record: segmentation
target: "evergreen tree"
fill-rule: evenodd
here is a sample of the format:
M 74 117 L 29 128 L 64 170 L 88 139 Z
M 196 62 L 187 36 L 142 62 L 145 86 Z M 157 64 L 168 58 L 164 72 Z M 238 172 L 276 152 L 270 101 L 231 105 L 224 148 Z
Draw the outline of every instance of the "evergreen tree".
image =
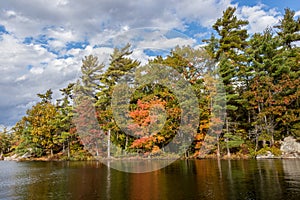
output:
M 107 132 L 111 132 L 111 141 L 118 145 L 123 149 L 127 149 L 129 145 L 129 138 L 130 136 L 121 131 L 113 119 L 112 113 L 111 102 L 112 94 L 114 87 L 118 83 L 122 76 L 128 74 L 130 70 L 136 67 L 141 63 L 128 57 L 133 53 L 130 49 L 130 44 L 128 44 L 124 47 L 119 49 L 115 48 L 110 58 L 110 63 L 107 70 L 102 75 L 100 79 L 101 83 L 98 88 L 99 92 L 96 94 L 97 98 L 97 102 L 96 103 L 98 119 L 100 123 L 102 129 Z
M 90 55 L 88 56 L 84 56 L 86 57 L 82 60 L 81 73 L 82 73 L 81 80 L 81 84 L 80 82 L 78 87 L 78 84 L 75 89 L 76 89 L 75 93 L 81 94 L 78 96 L 83 96 L 87 97 L 94 102 L 96 100 L 96 96 L 97 90 L 99 87 L 103 72 L 104 64 L 99 64 L 98 59 L 96 56 Z
M 58 100 L 57 101 L 58 114 L 56 118 L 56 124 L 58 133 L 57 136 L 57 140 L 62 147 L 62 152 L 67 154 L 68 160 L 71 156 L 71 150 L 78 152 L 82 149 L 82 147 L 79 143 L 78 136 L 76 132 L 76 127 L 73 121 L 74 116 L 74 112 L 72 104 L 71 104 L 73 100 L 73 95 L 74 83 L 70 83 L 66 88 L 60 89 L 60 90 L 62 94 L 63 98 Z
M 10 152 L 12 136 L 13 135 L 9 133 L 6 127 L 4 127 L 3 131 L 0 131 L 0 161 L 3 157 L 3 154 L 5 154 L 9 152 Z
M 79 136 L 80 136 L 81 142 L 85 145 L 86 149 L 93 153 L 94 155 L 99 156 L 100 153 L 99 140 L 103 139 L 103 136 L 97 117 L 95 104 L 97 100 L 97 93 L 99 92 L 99 88 L 101 84 L 101 80 L 103 76 L 105 64 L 99 64 L 98 57 L 91 55 L 85 57 L 82 61 L 81 71 L 82 73 L 81 79 L 75 84 L 74 89 L 74 96 L 73 100 L 75 105 L 73 121 L 76 126 L 76 130 Z M 64 134 L 64 138 L 68 138 L 70 133 Z
M 285 8 L 285 13 L 283 19 L 280 20 L 279 25 L 276 25 L 275 28 L 279 29 L 277 33 L 281 40 L 284 47 L 287 48 L 291 49 L 292 47 L 293 42 L 300 41 L 300 32 L 299 34 L 300 28 L 300 18 L 294 19 L 295 15 L 295 11 L 293 11 L 288 8 L 286 10 Z
M 295 42 L 300 42 L 300 18 L 295 19 L 295 12 L 289 9 L 285 9 L 285 13 L 283 19 L 280 20 L 278 25 L 275 26 L 278 35 L 277 37 L 280 42 L 280 47 L 278 51 L 279 56 L 281 56 L 283 60 L 282 64 L 276 69 L 274 76 L 276 79 L 279 90 L 278 95 L 278 99 L 277 104 L 283 108 L 282 113 L 277 119 L 279 125 L 278 129 L 285 135 L 292 134 L 299 137 L 300 135 L 300 113 L 299 102 L 300 74 L 300 65 L 299 61 L 300 55 L 300 48 Z
M 213 34 L 209 40 L 203 40 L 209 44 L 205 48 L 211 56 L 218 64 L 219 69 L 218 71 L 223 81 L 226 93 L 226 105 L 225 132 L 227 134 L 236 134 L 244 131 L 238 129 L 245 129 L 241 126 L 237 126 L 236 122 L 242 122 L 245 118 L 244 109 L 242 104 L 243 102 L 241 96 L 245 90 L 250 78 L 250 73 L 247 67 L 247 59 L 245 55 L 245 49 L 248 45 L 247 41 L 248 35 L 245 27 L 248 23 L 248 21 L 238 19 L 234 14 L 237 8 L 229 7 L 223 12 L 223 16 L 217 20 L 213 26 L 213 28 L 218 34 L 219 38 L 215 38 Z
M 44 93 L 46 94 L 37 94 L 37 95 L 41 100 L 41 102 L 46 103 L 50 103 L 52 99 L 52 95 L 53 93 L 51 89 L 48 90 Z

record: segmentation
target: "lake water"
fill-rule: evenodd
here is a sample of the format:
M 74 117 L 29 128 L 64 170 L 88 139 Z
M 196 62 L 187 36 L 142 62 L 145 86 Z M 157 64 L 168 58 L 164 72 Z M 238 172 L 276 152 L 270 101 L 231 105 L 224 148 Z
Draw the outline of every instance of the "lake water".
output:
M 99 162 L 18 162 L 0 161 L 0 199 L 72 199 L 134 199 L 152 200 L 159 199 L 181 199 L 185 200 L 192 199 L 207 199 L 211 200 L 224 199 L 284 199 L 288 200 L 295 199 L 300 200 L 300 160 L 244 160 L 240 161 L 194 160 L 185 161 L 179 160 L 164 168 L 150 173 L 127 173 L 114 170 Z

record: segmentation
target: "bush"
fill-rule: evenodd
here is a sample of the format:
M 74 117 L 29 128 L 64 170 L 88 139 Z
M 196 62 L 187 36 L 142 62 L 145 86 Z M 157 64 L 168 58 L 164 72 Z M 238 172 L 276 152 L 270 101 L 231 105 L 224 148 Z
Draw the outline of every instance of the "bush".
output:
M 259 155 L 263 155 L 267 154 L 268 150 L 270 152 L 275 156 L 280 156 L 282 153 L 280 149 L 274 146 L 270 147 L 266 146 L 267 147 L 264 147 L 255 153 L 255 156 Z

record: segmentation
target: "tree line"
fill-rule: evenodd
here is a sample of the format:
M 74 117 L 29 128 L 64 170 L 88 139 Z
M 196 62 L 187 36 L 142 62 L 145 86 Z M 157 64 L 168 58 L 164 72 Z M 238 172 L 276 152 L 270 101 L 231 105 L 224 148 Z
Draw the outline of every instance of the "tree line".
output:
M 276 26 L 268 28 L 261 33 L 249 34 L 247 30 L 248 21 L 237 18 L 235 14 L 236 8 L 230 7 L 223 12 L 223 16 L 216 21 L 212 27 L 214 31 L 208 39 L 204 40 L 205 46 L 197 49 L 187 46 L 178 46 L 171 50 L 167 57 L 159 56 L 148 61 L 147 66 L 158 65 L 162 68 L 170 67 L 178 71 L 191 86 L 198 99 L 198 105 L 200 110 L 197 133 L 194 134 L 190 146 L 181 146 L 186 157 L 198 157 L 202 155 L 202 150 L 207 146 L 206 156 L 224 156 L 231 157 L 254 156 L 261 152 L 269 150 L 275 153 L 279 153 L 280 140 L 287 136 L 300 137 L 300 48 L 297 44 L 300 39 L 300 18 L 296 19 L 294 10 L 286 9 L 283 17 Z M 15 125 L 11 134 L 4 130 L 0 135 L 1 154 L 17 153 L 22 154 L 29 152 L 36 157 L 45 156 L 56 156 L 67 159 L 84 159 L 90 154 L 105 158 L 107 146 L 98 146 L 99 140 L 107 140 L 115 146 L 112 153 L 118 155 L 129 153 L 136 153 L 144 155 L 159 155 L 163 152 L 178 133 L 182 111 L 176 95 L 166 87 L 155 83 L 150 83 L 137 88 L 130 98 L 128 116 L 136 124 L 126 128 L 136 133 L 135 137 L 125 133 L 117 124 L 114 119 L 111 102 L 114 89 L 124 76 L 134 69 L 141 67 L 141 63 L 137 60 L 130 58 L 132 51 L 129 44 L 121 48 L 115 48 L 110 57 L 109 64 L 99 63 L 97 56 L 93 55 L 86 56 L 82 61 L 81 71 L 82 75 L 78 82 L 69 84 L 66 88 L 61 89 L 62 98 L 53 102 L 51 88 L 43 94 L 38 94 L 40 101 L 27 111 L 26 115 Z M 155 134 L 151 134 L 151 124 L 163 120 L 164 124 Z M 218 96 L 217 78 L 222 81 L 225 97 Z M 165 119 L 160 119 L 158 115 L 152 113 L 153 109 L 163 109 L 165 113 Z M 208 133 L 218 124 L 223 124 L 222 129 L 211 134 Z M 221 98 L 226 104 L 223 108 L 213 103 Z M 211 145 L 207 141 L 210 137 L 214 137 L 217 141 Z M 226 111 L 223 117 L 215 115 L 223 109 Z M 88 151 L 84 146 L 88 144 L 94 144 Z M 93 104 L 92 108 L 83 104 Z M 82 135 L 86 135 L 83 140 Z

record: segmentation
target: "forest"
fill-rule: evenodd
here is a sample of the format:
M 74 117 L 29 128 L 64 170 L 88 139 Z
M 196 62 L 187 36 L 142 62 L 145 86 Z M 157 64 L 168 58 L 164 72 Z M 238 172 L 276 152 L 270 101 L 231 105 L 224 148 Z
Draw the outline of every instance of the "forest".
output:
M 189 146 L 177 142 L 181 157 L 190 158 L 253 158 L 264 151 L 270 151 L 275 155 L 280 155 L 280 143 L 285 137 L 290 136 L 300 139 L 300 48 L 300 17 L 296 19 L 294 11 L 287 8 L 282 19 L 273 27 L 269 27 L 262 33 L 249 34 L 247 29 L 248 21 L 240 19 L 235 14 L 237 8 L 229 7 L 223 12 L 223 16 L 212 25 L 213 31 L 208 39 L 204 40 L 205 46 L 196 49 L 190 46 L 178 46 L 170 51 L 167 56 L 161 56 L 148 60 L 147 66 L 159 66 L 162 71 L 166 68 L 171 68 L 177 71 L 191 87 L 198 101 L 199 116 L 189 121 L 197 123 L 197 129 L 195 133 L 191 131 L 192 139 Z M 32 159 L 45 158 L 63 160 L 86 160 L 95 157 L 107 157 L 107 147 L 112 157 L 121 157 L 126 154 L 148 157 L 161 156 L 167 149 L 169 144 L 179 132 L 180 121 L 182 117 L 181 105 L 189 102 L 180 102 L 175 93 L 165 86 L 154 83 L 148 83 L 137 88 L 130 97 L 128 116 L 135 124 L 124 128 L 136 133 L 135 135 L 127 134 L 116 121 L 113 113 L 112 98 L 115 86 L 134 70 L 144 66 L 138 61 L 131 58 L 132 50 L 130 44 L 120 48 L 115 48 L 110 57 L 109 64 L 100 63 L 97 55 L 90 55 L 83 58 L 82 63 L 80 80 L 61 89 L 61 99 L 52 99 L 53 91 L 50 89 L 43 93 L 37 94 L 40 99 L 10 131 L 4 129 L 0 134 L 0 151 L 1 157 L 6 156 L 29 154 Z M 153 135 L 150 125 L 159 121 L 165 122 Z M 222 87 L 226 95 L 220 97 L 219 92 L 218 80 L 222 80 Z M 160 118 L 153 109 L 164 110 L 164 118 Z M 218 101 L 224 102 L 224 107 L 217 104 Z M 189 125 L 183 128 L 189 132 Z M 221 129 L 213 129 L 221 124 Z

